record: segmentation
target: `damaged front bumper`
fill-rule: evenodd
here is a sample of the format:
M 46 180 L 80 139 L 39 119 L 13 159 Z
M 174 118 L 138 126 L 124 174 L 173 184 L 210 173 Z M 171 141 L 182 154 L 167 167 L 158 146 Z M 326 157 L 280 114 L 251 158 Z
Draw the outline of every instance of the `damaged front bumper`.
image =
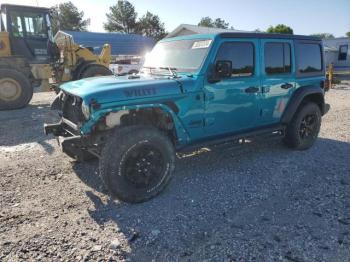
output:
M 60 122 L 52 124 L 44 123 L 44 133 L 47 135 L 51 134 L 54 135 L 62 151 L 66 154 L 76 159 L 82 159 L 84 155 L 88 152 L 96 157 L 100 156 L 101 147 L 104 143 L 104 134 L 98 135 L 84 135 L 80 134 L 80 127 L 63 117 Z
M 69 120 L 62 117 L 61 121 L 58 123 L 50 124 L 44 123 L 44 132 L 46 135 L 51 134 L 52 134 L 55 136 L 71 136 L 79 133 L 79 129 L 78 125 L 75 124 Z
M 44 132 L 46 135 L 53 134 L 62 150 L 62 151 L 68 155 L 72 155 L 72 152 L 77 152 L 81 149 L 85 148 L 84 144 L 84 140 L 86 140 L 80 135 L 76 135 L 72 132 L 68 131 L 66 128 L 67 124 L 71 129 L 78 131 L 78 127 L 73 123 L 68 120 L 63 118 L 59 123 L 49 124 L 45 123 L 44 126 Z

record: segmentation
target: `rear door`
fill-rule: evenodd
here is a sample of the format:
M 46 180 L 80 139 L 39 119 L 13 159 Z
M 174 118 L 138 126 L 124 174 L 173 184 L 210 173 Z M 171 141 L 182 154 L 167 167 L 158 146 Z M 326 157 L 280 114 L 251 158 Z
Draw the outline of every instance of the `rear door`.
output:
M 296 87 L 294 49 L 293 40 L 283 39 L 261 39 L 261 71 L 262 91 L 259 103 L 260 107 L 260 118 L 258 121 L 257 125 L 266 125 L 278 123 L 290 98 Z

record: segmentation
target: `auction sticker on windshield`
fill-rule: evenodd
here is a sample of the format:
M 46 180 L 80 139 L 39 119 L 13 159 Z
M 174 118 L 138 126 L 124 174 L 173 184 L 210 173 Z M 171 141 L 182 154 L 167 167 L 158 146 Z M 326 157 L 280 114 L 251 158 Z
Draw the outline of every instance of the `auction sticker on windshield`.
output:
M 207 40 L 203 40 L 194 42 L 192 46 L 192 49 L 207 48 L 209 47 L 212 41 L 211 39 Z

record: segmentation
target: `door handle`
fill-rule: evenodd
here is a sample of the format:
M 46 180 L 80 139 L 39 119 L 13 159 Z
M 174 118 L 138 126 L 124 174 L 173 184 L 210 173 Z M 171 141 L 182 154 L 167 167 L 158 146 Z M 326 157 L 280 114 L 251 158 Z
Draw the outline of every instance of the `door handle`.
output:
M 259 92 L 260 88 L 258 87 L 257 87 L 251 86 L 253 87 L 249 87 L 245 89 L 245 92 L 248 93 L 255 93 Z
M 204 94 L 204 99 L 207 101 L 214 100 L 215 97 L 213 93 L 209 92 Z
M 288 89 L 293 87 L 293 84 L 287 83 L 283 84 L 280 86 L 282 89 Z

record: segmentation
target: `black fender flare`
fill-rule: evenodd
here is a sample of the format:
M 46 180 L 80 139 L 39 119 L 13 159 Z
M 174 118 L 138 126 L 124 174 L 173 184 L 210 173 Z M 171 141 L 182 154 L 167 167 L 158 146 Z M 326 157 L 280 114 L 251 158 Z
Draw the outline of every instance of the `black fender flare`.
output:
M 310 101 L 316 102 L 320 107 L 322 115 L 323 115 L 327 112 L 324 97 L 324 91 L 321 87 L 317 86 L 309 85 L 307 86 L 303 86 L 298 88 L 293 94 L 287 105 L 287 106 L 282 116 L 282 118 L 281 122 L 284 124 L 288 124 L 292 119 L 294 115 L 298 109 L 305 99 L 310 99 Z

